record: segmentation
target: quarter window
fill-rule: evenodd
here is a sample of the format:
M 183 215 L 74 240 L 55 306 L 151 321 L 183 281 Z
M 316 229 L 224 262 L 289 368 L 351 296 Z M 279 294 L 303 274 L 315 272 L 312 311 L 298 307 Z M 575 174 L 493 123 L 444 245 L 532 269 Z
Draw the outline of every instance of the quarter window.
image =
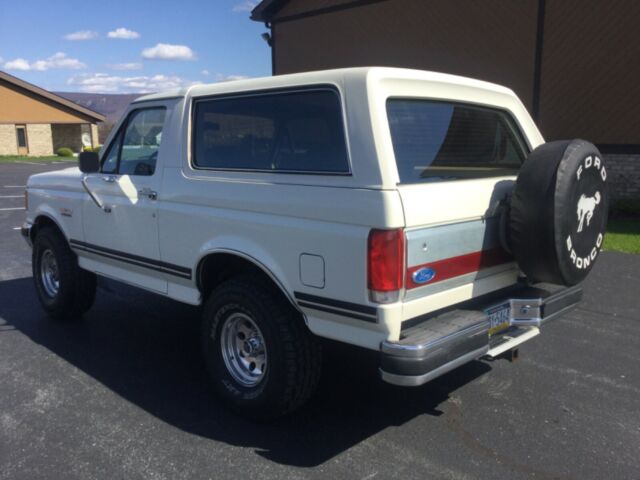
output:
M 161 142 L 164 120 L 166 109 L 162 107 L 137 110 L 131 113 L 127 120 L 126 125 L 118 132 L 107 153 L 103 158 L 102 173 L 114 173 L 128 175 L 137 175 L 148 176 L 153 175 Z
M 334 90 L 319 90 L 255 95 L 233 98 L 200 100 L 195 102 L 193 163 L 196 168 L 202 168 L 283 172 L 349 173 L 346 145 L 339 96 Z

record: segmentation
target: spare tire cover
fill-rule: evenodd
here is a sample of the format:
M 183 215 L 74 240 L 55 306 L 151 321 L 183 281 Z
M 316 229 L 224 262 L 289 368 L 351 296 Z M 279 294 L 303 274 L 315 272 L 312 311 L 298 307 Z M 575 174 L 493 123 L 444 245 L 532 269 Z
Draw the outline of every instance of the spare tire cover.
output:
M 607 172 L 601 154 L 593 144 L 583 140 L 548 142 L 535 149 L 524 162 L 518 176 L 512 197 L 509 220 L 510 246 L 521 270 L 532 282 L 546 282 L 565 285 L 574 285 L 582 281 L 589 273 L 602 247 L 608 216 Z

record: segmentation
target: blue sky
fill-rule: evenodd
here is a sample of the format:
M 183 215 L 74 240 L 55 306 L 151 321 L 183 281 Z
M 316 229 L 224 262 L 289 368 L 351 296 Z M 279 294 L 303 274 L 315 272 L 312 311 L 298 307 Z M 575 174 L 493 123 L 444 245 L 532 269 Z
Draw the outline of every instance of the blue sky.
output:
M 249 19 L 250 10 L 258 2 L 254 0 L 177 0 L 171 1 L 127 0 L 80 1 L 72 0 L 0 0 L 0 69 L 49 90 L 109 93 L 145 92 L 161 90 L 198 83 L 208 83 L 241 77 L 251 77 L 271 75 L 270 49 L 260 35 L 267 30 L 264 25 Z

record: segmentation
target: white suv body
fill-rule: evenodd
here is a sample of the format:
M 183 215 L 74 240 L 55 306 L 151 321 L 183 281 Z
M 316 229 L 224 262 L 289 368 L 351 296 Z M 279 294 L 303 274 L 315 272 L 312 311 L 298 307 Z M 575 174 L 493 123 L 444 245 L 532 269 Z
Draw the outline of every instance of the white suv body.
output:
M 76 168 L 32 176 L 28 183 L 27 238 L 34 240 L 33 227 L 44 217 L 56 225 L 76 255 L 81 269 L 134 285 L 188 304 L 201 305 L 209 294 L 204 269 L 220 255 L 237 257 L 254 265 L 271 279 L 313 334 L 375 350 L 401 341 L 408 322 L 517 284 L 520 272 L 514 260 L 503 257 L 486 262 L 478 256 L 499 247 L 499 208 L 501 199 L 513 188 L 515 172 L 462 178 L 443 174 L 423 182 L 418 165 L 399 167 L 392 129 L 413 109 L 414 101 L 431 101 L 435 109 L 458 105 L 500 116 L 502 129 L 512 128 L 525 156 L 545 141 L 525 108 L 512 90 L 489 83 L 449 75 L 394 68 L 351 68 L 204 85 L 142 97 L 132 103 L 103 146 L 101 171 L 87 174 Z M 402 279 L 396 287 L 376 293 L 371 277 L 371 231 L 401 231 Z M 288 133 L 276 138 L 273 125 L 262 118 L 261 109 L 278 108 L 281 115 L 287 107 L 276 107 L 281 98 L 291 98 L 340 120 L 335 131 L 313 118 L 298 117 L 285 127 Z M 295 167 L 297 159 L 313 159 L 314 136 L 333 139 L 321 148 L 344 148 L 345 165 L 332 164 L 326 171 Z M 405 385 L 420 384 L 434 377 L 421 375 L 387 375 L 386 380 Z M 123 170 L 124 158 L 152 148 L 149 162 Z M 255 164 L 226 165 L 223 160 L 208 161 L 208 154 L 240 159 L 250 151 Z M 412 142 L 419 147 L 420 138 L 405 130 L 405 157 L 413 158 Z M 268 151 L 273 151 L 270 167 L 259 166 Z M 402 181 L 414 175 L 417 181 Z

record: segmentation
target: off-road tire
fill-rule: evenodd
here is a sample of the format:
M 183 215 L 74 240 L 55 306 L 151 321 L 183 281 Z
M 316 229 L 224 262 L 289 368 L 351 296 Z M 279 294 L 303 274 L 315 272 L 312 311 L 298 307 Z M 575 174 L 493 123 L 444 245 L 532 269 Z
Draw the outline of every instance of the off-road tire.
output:
M 57 320 L 71 321 L 79 319 L 93 304 L 96 292 L 96 276 L 91 272 L 81 269 L 78 265 L 77 257 L 70 248 L 65 238 L 55 229 L 51 227 L 45 227 L 36 233 L 32 251 L 32 270 L 36 292 L 42 306 L 49 316 Z M 50 295 L 44 285 L 41 273 L 41 262 L 46 251 L 52 252 L 57 265 L 59 287 L 56 295 Z
M 215 389 L 222 400 L 234 411 L 253 420 L 265 421 L 291 412 L 302 406 L 313 394 L 318 384 L 321 368 L 321 348 L 318 341 L 307 328 L 300 314 L 283 297 L 279 291 L 249 277 L 239 276 L 225 282 L 212 292 L 204 308 L 201 333 L 204 358 Z M 258 326 L 264 338 L 267 354 L 267 366 L 263 377 L 256 385 L 250 386 L 243 385 L 233 377 L 223 358 L 222 349 L 222 331 L 224 324 L 235 314 L 247 315 Z

